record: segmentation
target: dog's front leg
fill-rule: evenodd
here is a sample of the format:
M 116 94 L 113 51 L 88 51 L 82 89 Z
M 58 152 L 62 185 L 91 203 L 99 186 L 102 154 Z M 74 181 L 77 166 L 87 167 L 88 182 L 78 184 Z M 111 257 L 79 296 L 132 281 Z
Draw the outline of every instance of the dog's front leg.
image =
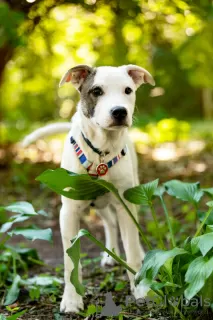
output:
M 144 256 L 144 252 L 142 247 L 140 243 L 139 233 L 136 227 L 131 218 L 120 203 L 116 206 L 119 225 L 120 230 L 123 244 L 126 256 L 127 263 L 131 268 L 137 272 L 141 267 Z M 131 290 L 134 295 L 136 299 L 146 295 L 146 292 L 142 292 L 145 290 L 139 290 L 135 287 L 134 282 L 134 276 L 131 272 L 127 271 L 130 282 Z M 127 203 L 130 210 L 137 220 L 137 208 L 134 204 Z
M 70 240 L 77 235 L 80 225 L 80 217 L 81 213 L 85 208 L 85 203 L 83 202 L 77 201 L 62 197 L 62 207 L 60 213 L 60 224 L 62 240 L 64 253 L 64 277 L 65 285 L 64 292 L 60 307 L 60 312 L 77 312 L 81 309 L 83 309 L 83 300 L 81 296 L 77 293 L 73 285 L 71 284 L 70 279 L 71 272 L 73 268 L 73 264 L 70 258 L 66 252 L 71 245 Z M 79 275 L 81 279 L 81 266 L 79 263 Z
M 115 211 L 112 206 L 108 206 L 104 208 L 96 210 L 97 214 L 102 218 L 105 232 L 105 237 L 106 247 L 110 250 L 114 250 L 117 255 L 120 255 L 120 252 L 118 242 L 118 229 L 116 215 Z M 101 262 L 101 266 L 114 265 L 115 265 L 116 261 L 110 256 L 105 252 L 104 251 L 103 256 Z

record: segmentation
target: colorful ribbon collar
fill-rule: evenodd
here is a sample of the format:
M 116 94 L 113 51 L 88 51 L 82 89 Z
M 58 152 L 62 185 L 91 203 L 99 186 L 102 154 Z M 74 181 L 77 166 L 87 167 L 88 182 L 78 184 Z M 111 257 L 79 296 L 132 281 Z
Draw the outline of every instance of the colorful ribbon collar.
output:
M 87 171 L 90 176 L 94 176 L 98 177 L 99 176 L 103 176 L 107 173 L 109 168 L 110 168 L 118 162 L 122 157 L 126 155 L 127 151 L 127 146 L 126 146 L 122 149 L 120 153 L 111 160 L 106 163 L 104 161 L 104 157 L 100 155 L 100 161 L 99 165 L 95 166 L 95 169 L 94 167 L 94 163 L 88 160 L 87 158 L 73 137 L 72 138 L 71 136 L 70 141 L 73 146 L 77 156 L 78 157 L 80 162 Z

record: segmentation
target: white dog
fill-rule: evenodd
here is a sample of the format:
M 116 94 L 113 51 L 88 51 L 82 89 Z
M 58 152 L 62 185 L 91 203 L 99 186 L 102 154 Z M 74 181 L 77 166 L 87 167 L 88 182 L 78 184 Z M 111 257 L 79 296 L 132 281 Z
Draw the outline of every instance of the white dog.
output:
M 61 166 L 66 169 L 76 173 L 86 173 L 97 176 L 113 183 L 122 197 L 124 190 L 138 185 L 137 162 L 136 154 L 128 136 L 128 129 L 132 124 L 132 119 L 135 105 L 136 89 L 143 83 L 155 84 L 152 76 L 148 71 L 135 65 L 127 65 L 119 67 L 102 67 L 94 68 L 84 65 L 79 65 L 69 70 L 62 78 L 60 85 L 70 81 L 80 93 L 80 102 L 71 123 L 53 124 L 37 130 L 24 139 L 24 144 L 26 145 L 36 140 L 40 137 L 63 131 L 70 130 L 65 143 Z M 106 240 L 106 247 L 119 254 L 119 249 L 117 235 L 117 219 L 119 225 L 127 262 L 134 270 L 138 271 L 142 262 L 144 253 L 140 243 L 138 232 L 134 224 L 119 202 L 110 193 L 96 199 L 92 204 L 103 220 Z M 65 285 L 61 306 L 61 312 L 77 312 L 83 308 L 83 301 L 81 296 L 77 294 L 75 289 L 69 280 L 73 264 L 66 251 L 70 246 L 70 240 L 78 233 L 81 213 L 89 209 L 92 201 L 78 201 L 62 197 L 62 206 L 60 214 L 60 226 L 64 251 Z M 114 264 L 114 260 L 105 253 L 101 261 L 102 266 Z M 128 272 L 132 293 L 138 297 L 137 291 L 134 285 L 134 276 Z M 133 214 L 137 218 L 137 209 L 135 205 L 128 203 L 127 204 Z M 117 211 L 115 216 L 112 206 Z

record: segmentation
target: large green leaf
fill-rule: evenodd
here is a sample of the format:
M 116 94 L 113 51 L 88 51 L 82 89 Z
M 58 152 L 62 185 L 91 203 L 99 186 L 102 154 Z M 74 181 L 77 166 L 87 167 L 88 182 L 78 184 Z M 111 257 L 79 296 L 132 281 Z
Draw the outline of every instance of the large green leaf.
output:
M 189 266 L 185 276 L 185 281 L 189 284 L 185 291 L 184 292 L 186 298 L 190 300 L 191 299 L 202 289 L 205 284 L 206 281 L 210 276 L 213 272 L 213 256 L 209 259 L 206 255 L 205 257 L 199 257 L 192 261 Z
M 13 279 L 13 282 L 6 295 L 5 302 L 4 300 L 4 305 L 9 305 L 16 301 L 18 297 L 20 291 L 19 284 L 21 279 L 19 275 L 15 275 L 17 276 Z
M 191 244 L 192 252 L 193 254 L 198 252 L 200 250 L 203 256 L 205 256 L 213 247 L 213 232 L 209 233 L 207 233 L 203 235 L 193 238 L 192 237 Z
M 89 175 L 85 174 L 77 174 L 66 170 L 61 168 L 54 170 L 48 170 L 43 173 L 35 179 L 44 183 L 51 189 L 57 193 L 72 199 L 77 200 L 92 200 L 110 191 L 118 193 L 115 187 L 110 183 L 106 181 L 90 177 Z
M 203 195 L 203 191 L 200 189 L 199 188 L 199 183 L 188 183 L 177 180 L 172 180 L 165 183 L 164 183 L 166 190 L 168 194 L 184 201 L 188 201 L 194 204 L 197 204 L 200 200 Z
M 136 275 L 135 280 L 137 285 L 143 278 L 154 279 L 157 275 L 158 273 L 160 268 L 166 263 L 168 259 L 174 258 L 179 255 L 188 254 L 188 252 L 181 248 L 176 247 L 171 250 L 166 251 L 158 249 L 150 251 L 146 254 L 142 267 Z
M 158 184 L 158 179 L 154 180 L 145 184 L 142 184 L 133 188 L 131 188 L 125 191 L 124 194 L 125 199 L 132 203 L 145 205 L 149 205 L 152 200 L 153 196 L 157 190 Z
M 36 179 L 48 185 L 49 188 L 60 194 L 72 199 L 77 200 L 93 200 L 100 196 L 101 196 L 108 192 L 112 192 L 116 198 L 120 201 L 127 213 L 131 218 L 135 224 L 143 240 L 149 247 L 151 246 L 145 236 L 142 229 L 122 198 L 119 194 L 118 190 L 115 188 L 113 184 L 107 181 L 95 178 L 90 176 L 86 174 L 77 174 L 61 168 L 54 170 L 47 170 Z
M 84 287 L 79 280 L 79 272 L 80 252 L 80 239 L 82 236 L 86 236 L 88 235 L 88 231 L 86 230 L 80 230 L 77 236 L 71 240 L 71 247 L 66 251 L 73 263 L 73 269 L 70 276 L 70 280 L 72 284 L 73 284 L 75 288 L 77 293 L 83 296 L 85 293 L 85 289 Z
M 17 228 L 7 233 L 11 236 L 16 235 L 21 235 L 25 237 L 26 239 L 34 241 L 35 240 L 45 240 L 51 242 L 52 242 L 52 230 L 49 228 L 45 229 L 41 229 L 25 228 L 27 229 L 21 228 Z

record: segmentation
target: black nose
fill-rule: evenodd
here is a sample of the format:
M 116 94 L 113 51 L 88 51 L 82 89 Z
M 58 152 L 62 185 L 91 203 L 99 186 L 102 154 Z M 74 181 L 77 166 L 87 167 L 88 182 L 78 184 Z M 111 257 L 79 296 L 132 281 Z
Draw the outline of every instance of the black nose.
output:
M 123 120 L 127 115 L 127 111 L 125 107 L 115 106 L 117 107 L 112 108 L 111 111 L 111 115 L 114 119 L 119 120 Z

